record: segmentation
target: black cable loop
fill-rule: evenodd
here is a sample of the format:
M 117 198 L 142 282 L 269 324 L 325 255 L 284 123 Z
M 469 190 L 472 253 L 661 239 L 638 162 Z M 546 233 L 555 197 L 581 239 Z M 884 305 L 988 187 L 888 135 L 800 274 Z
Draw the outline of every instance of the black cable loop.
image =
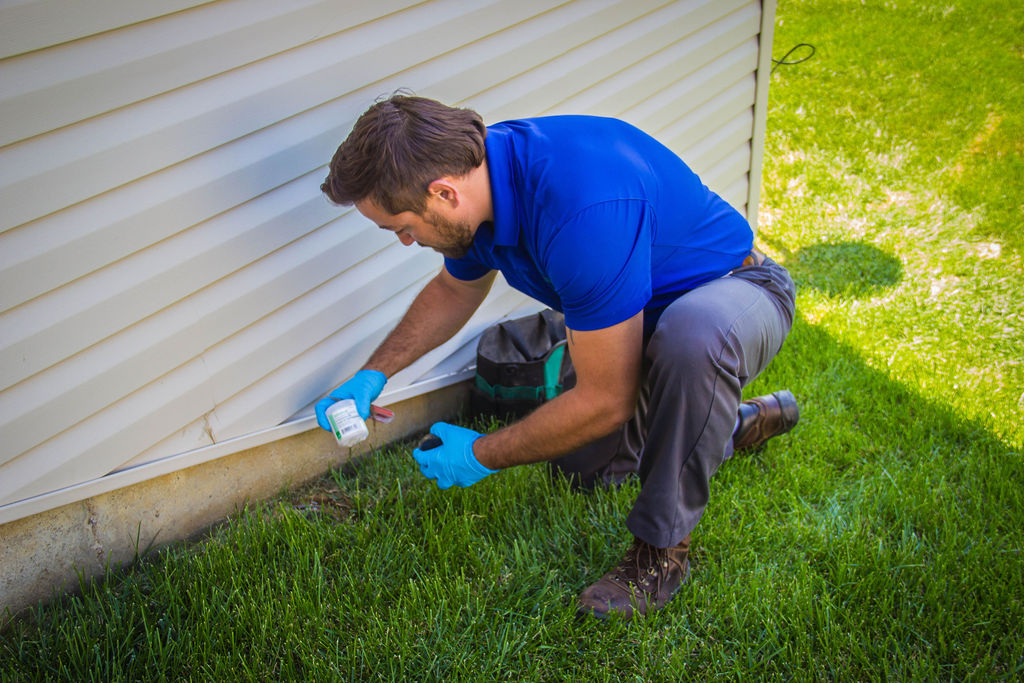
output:
M 773 66 L 769 74 L 773 74 L 778 67 L 784 65 L 796 65 L 808 60 L 815 54 L 815 48 L 812 44 L 806 43 L 799 43 L 786 52 L 779 60 L 773 59 L 774 66 Z M 805 56 L 799 59 L 791 61 L 786 61 L 789 56 L 802 47 L 810 48 L 810 52 Z

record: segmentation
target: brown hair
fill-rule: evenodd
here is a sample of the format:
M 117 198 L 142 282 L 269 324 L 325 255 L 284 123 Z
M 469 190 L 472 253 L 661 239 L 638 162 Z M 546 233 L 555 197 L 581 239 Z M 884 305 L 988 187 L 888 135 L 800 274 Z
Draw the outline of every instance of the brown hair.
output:
M 453 108 L 431 99 L 402 94 L 396 94 L 373 105 L 359 117 L 349 135 L 337 150 L 330 164 L 330 172 L 320 188 L 332 202 L 345 206 L 368 198 L 392 215 L 407 211 L 419 213 L 425 208 L 428 185 L 442 176 L 462 177 L 484 161 L 486 129 L 479 114 L 469 109 Z

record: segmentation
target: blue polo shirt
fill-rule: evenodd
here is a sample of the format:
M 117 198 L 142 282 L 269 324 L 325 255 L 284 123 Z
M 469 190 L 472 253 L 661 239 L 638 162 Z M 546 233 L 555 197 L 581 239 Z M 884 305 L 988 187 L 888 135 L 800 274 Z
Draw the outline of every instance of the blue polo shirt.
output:
M 620 120 L 587 116 L 556 116 L 503 122 L 488 127 L 486 149 L 495 220 L 480 225 L 469 253 L 461 259 L 445 259 L 445 267 L 456 279 L 475 280 L 497 268 L 512 287 L 565 314 L 567 326 L 578 331 L 600 329 L 622 322 L 645 309 L 651 319 L 681 294 L 739 266 L 752 247 L 753 233 L 745 218 L 704 185 L 679 157 L 647 134 Z

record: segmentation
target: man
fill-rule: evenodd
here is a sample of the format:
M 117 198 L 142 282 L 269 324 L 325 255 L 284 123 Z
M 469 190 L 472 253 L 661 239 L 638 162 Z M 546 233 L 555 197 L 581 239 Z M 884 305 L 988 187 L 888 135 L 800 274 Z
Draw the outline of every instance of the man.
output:
M 759 374 L 779 350 L 794 318 L 794 286 L 785 269 L 753 249 L 753 233 L 744 218 L 705 186 L 675 154 L 636 128 L 617 120 L 583 116 L 547 117 L 485 126 L 477 113 L 417 97 L 398 95 L 369 107 L 337 150 L 322 189 L 335 204 L 350 205 L 405 244 L 432 248 L 445 256 L 444 268 L 418 295 L 403 318 L 358 373 L 317 404 L 317 417 L 325 430 L 324 410 L 336 400 L 353 397 L 363 418 L 389 377 L 455 334 L 481 303 L 499 269 L 511 286 L 564 313 L 577 385 L 518 421 L 488 436 L 440 422 L 430 428 L 443 445 L 413 452 L 423 474 L 441 487 L 468 486 L 501 469 L 544 460 L 583 487 L 617 482 L 637 472 L 642 488 L 626 522 L 635 539 L 622 563 L 580 594 L 580 609 L 602 617 L 617 611 L 628 617 L 662 607 L 687 577 L 690 536 L 708 501 L 708 479 L 735 448 L 754 446 L 796 425 L 796 400 L 785 390 L 741 404 L 741 388 Z

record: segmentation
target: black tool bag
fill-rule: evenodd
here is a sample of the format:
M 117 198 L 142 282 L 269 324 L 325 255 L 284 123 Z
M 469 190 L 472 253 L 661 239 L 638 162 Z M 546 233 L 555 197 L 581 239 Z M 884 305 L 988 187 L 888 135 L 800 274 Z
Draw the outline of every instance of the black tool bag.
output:
M 522 416 L 546 401 L 554 398 L 575 384 L 575 374 L 567 350 L 566 329 L 563 315 L 549 309 L 536 314 L 497 324 L 487 329 L 478 343 L 476 377 L 473 393 L 473 407 L 475 412 L 505 416 Z

